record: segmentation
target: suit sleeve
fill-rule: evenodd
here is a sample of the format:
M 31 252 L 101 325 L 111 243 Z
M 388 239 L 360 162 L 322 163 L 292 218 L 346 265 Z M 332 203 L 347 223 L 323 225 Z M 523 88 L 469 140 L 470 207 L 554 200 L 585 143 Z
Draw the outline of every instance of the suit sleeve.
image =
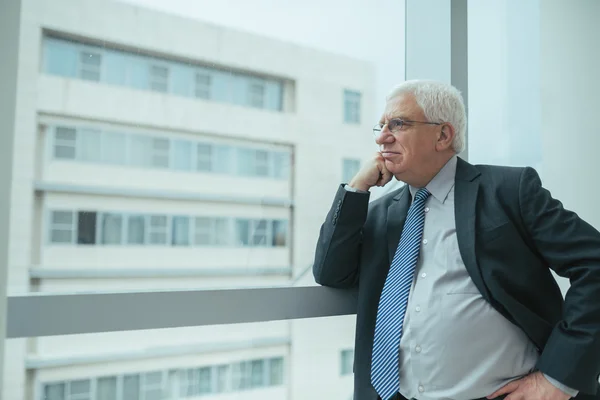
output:
M 562 319 L 554 328 L 541 355 L 537 366 L 540 371 L 569 387 L 586 393 L 595 394 L 598 388 L 598 377 L 600 373 L 600 233 L 589 224 L 581 219 L 573 212 L 564 209 L 560 202 L 552 197 L 549 191 L 543 188 L 538 174 L 532 168 L 526 168 L 521 175 L 519 185 L 519 201 L 523 220 L 536 248 L 547 263 L 558 275 L 569 279 L 571 285 L 566 295 Z
M 368 210 L 370 194 L 348 191 L 341 185 L 337 192 L 331 208 L 321 228 L 314 259 L 313 272 L 316 282 L 322 285 L 338 288 L 351 288 L 357 285 L 359 273 L 359 264 L 362 236 L 362 229 L 366 220 Z

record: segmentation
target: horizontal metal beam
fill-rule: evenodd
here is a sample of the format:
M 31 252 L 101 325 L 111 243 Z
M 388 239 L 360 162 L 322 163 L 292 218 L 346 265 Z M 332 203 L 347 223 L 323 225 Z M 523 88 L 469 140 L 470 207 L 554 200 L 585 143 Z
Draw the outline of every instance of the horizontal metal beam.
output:
M 290 198 L 252 197 L 238 196 L 212 195 L 204 193 L 185 192 L 164 190 L 158 190 L 140 189 L 117 187 L 93 186 L 37 181 L 34 184 L 34 190 L 41 192 L 70 193 L 137 198 L 162 199 L 192 201 L 255 205 L 293 208 L 293 203 Z
M 206 269 L 192 268 L 148 268 L 142 267 L 138 268 L 102 269 L 74 268 L 32 267 L 29 271 L 30 278 L 41 279 L 92 279 L 96 278 L 107 279 L 132 278 L 151 278 L 198 277 L 251 277 L 278 276 L 289 277 L 292 273 L 292 267 L 256 268 L 210 268 Z
M 6 338 L 15 338 L 151 329 L 158 329 L 193 326 L 259 322 L 356 314 L 357 290 L 343 290 L 320 287 L 283 288 L 181 291 L 52 295 L 44 294 L 8 297 Z

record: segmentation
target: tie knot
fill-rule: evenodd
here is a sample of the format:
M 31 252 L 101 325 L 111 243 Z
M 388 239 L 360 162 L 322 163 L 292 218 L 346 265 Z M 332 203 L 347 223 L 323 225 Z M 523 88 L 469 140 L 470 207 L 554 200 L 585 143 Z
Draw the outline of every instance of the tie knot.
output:
M 415 200 L 419 200 L 423 201 L 427 199 L 430 196 L 430 192 L 425 188 L 420 188 L 415 195 Z

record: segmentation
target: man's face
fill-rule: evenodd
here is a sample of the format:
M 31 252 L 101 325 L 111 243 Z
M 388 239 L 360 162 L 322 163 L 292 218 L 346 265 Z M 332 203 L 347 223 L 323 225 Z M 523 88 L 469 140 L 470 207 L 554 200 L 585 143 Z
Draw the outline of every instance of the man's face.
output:
M 415 124 L 407 122 L 396 132 L 392 133 L 387 124 L 375 139 L 385 160 L 386 168 L 397 178 L 402 180 L 403 175 L 421 176 L 424 165 L 431 162 L 436 153 L 436 146 L 441 129 L 440 125 Z M 392 99 L 387 103 L 385 111 L 380 121 L 381 124 L 386 124 L 393 119 L 397 119 L 417 121 L 427 121 L 422 110 L 415 101 L 414 96 L 407 94 Z

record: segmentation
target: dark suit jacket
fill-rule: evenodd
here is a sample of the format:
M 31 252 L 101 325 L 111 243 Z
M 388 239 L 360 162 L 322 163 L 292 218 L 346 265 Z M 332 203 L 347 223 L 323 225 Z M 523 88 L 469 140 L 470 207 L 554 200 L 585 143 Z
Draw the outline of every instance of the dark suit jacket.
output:
M 537 368 L 565 385 L 580 391 L 578 399 L 600 399 L 598 380 L 600 372 L 600 233 L 574 213 L 565 209 L 542 185 L 538 175 L 532 168 L 519 168 L 472 165 L 458 158 L 455 182 L 455 209 L 456 231 L 460 252 L 468 273 L 484 298 L 500 313 L 523 330 L 541 352 Z M 355 400 L 374 400 L 378 397 L 370 382 L 371 355 L 378 302 L 403 226 L 411 199 L 407 185 L 369 204 L 369 194 L 348 192 L 342 186 L 338 190 L 332 207 L 321 229 L 313 271 L 317 283 L 336 288 L 358 288 L 358 301 L 355 352 Z M 559 275 L 570 279 L 571 285 L 564 301 L 550 268 Z

